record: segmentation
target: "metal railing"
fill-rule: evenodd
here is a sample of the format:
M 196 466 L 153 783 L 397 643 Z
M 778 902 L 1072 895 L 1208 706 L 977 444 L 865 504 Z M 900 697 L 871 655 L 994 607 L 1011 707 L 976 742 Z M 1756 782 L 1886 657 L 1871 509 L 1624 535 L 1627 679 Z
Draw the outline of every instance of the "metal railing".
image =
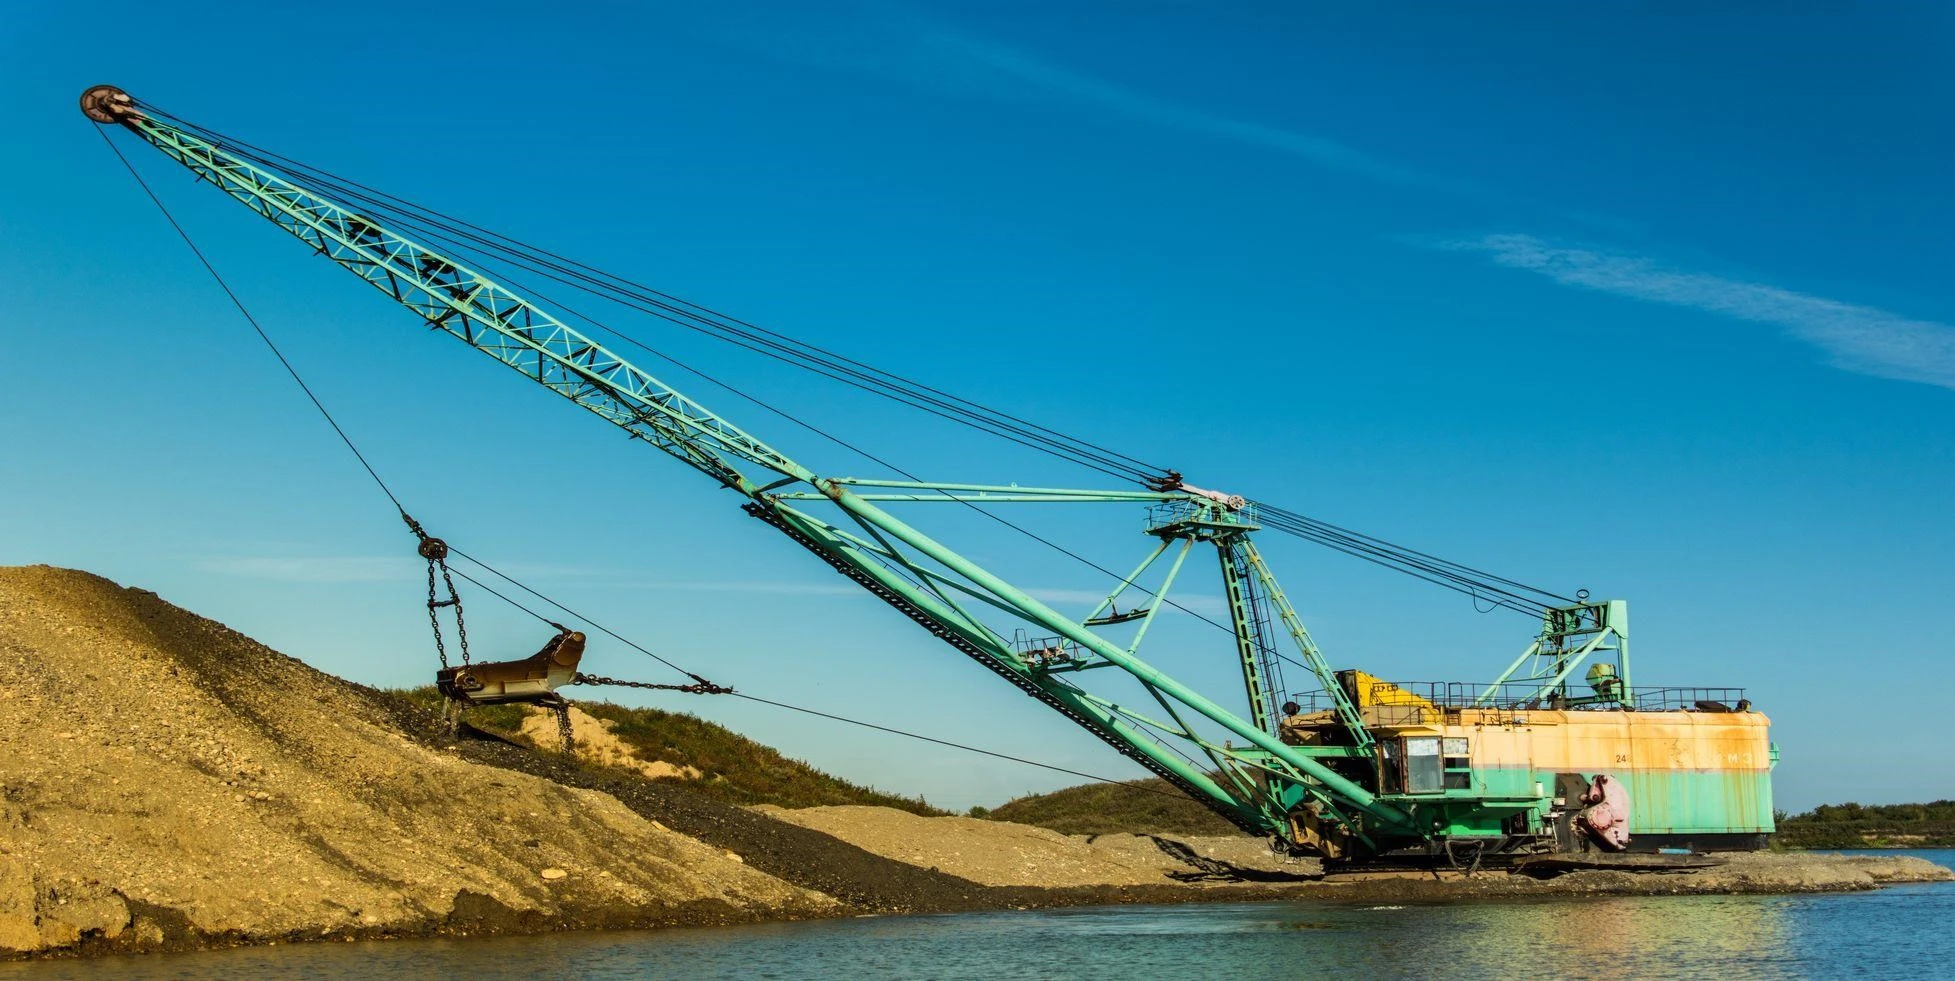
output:
M 1147 506 L 1146 528 L 1151 531 L 1172 525 L 1188 523 L 1200 523 L 1218 526 L 1240 525 L 1252 528 L 1260 526 L 1256 503 L 1250 503 L 1234 511 L 1226 512 L 1226 518 L 1218 517 L 1215 505 L 1189 500 L 1170 500 Z
M 1733 712 L 1749 710 L 1750 704 L 1744 688 L 1673 686 L 1636 687 L 1629 689 L 1626 705 L 1615 701 L 1562 704 L 1551 694 L 1538 697 L 1539 683 L 1398 682 L 1378 685 L 1362 701 L 1370 704 L 1367 713 L 1379 724 L 1410 724 L 1423 721 L 1430 708 L 1445 709 L 1477 708 L 1516 711 L 1564 708 L 1579 710 L 1607 710 Z M 1289 695 L 1301 713 L 1332 710 L 1336 703 L 1329 691 L 1317 690 Z M 1389 696 L 1394 690 L 1412 695 L 1425 704 L 1389 705 Z
M 1031 668 L 1055 668 L 1077 663 L 1080 659 L 1074 645 L 1070 640 L 1059 636 L 1031 637 L 1024 629 L 1016 630 L 1012 642 L 1014 648 Z
M 1744 688 L 1670 687 L 1639 687 L 1631 689 L 1632 700 L 1639 711 L 1677 711 L 1733 712 L 1750 710 L 1750 703 Z

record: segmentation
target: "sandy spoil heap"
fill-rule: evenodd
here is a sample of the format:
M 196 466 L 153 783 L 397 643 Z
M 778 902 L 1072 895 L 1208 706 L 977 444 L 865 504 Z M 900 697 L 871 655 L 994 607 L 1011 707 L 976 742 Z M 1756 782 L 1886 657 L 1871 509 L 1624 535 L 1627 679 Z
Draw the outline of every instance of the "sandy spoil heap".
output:
M 1098 853 L 1081 841 L 1047 829 L 964 817 L 924 817 L 888 808 L 846 805 L 792 809 L 764 806 L 757 809 L 770 816 L 830 834 L 869 851 L 912 865 L 932 868 L 982 884 L 1058 886 L 1161 884 L 1167 881 L 1162 865 L 1128 853 Z
M 1159 838 L 1147 835 L 1123 834 L 1072 836 L 1035 826 L 957 816 L 925 817 L 887 808 L 868 806 L 830 806 L 790 809 L 762 805 L 756 809 L 772 817 L 823 832 L 876 854 L 990 886 L 1155 886 L 1171 884 L 1204 872 L 1202 859 L 1218 863 L 1213 866 L 1299 878 L 1316 873 L 1321 866 L 1313 860 L 1283 860 L 1271 854 L 1265 842 L 1245 836 Z
M 592 716 L 576 705 L 567 708 L 575 745 L 573 750 L 579 759 L 592 765 L 623 769 L 651 779 L 699 780 L 704 775 L 695 767 L 642 757 L 629 745 L 612 733 L 616 723 Z M 518 730 L 521 736 L 537 746 L 556 746 L 562 744 L 555 713 L 542 708 L 529 707 Z
M 462 760 L 408 740 L 361 690 L 143 592 L 82 572 L 40 566 L 0 569 L 0 953 L 92 944 L 138 949 L 237 939 L 469 930 L 481 926 L 722 921 L 821 912 L 834 901 L 745 866 L 737 858 L 640 816 L 607 795 Z

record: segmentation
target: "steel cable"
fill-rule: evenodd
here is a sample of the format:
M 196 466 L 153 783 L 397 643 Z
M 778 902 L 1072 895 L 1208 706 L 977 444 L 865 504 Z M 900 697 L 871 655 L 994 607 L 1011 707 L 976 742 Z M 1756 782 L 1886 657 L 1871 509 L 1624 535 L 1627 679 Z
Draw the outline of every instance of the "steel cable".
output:
M 198 125 L 143 102 L 143 108 L 262 167 L 294 170 L 334 191 L 425 232 L 438 231 L 452 247 L 481 249 L 521 268 L 672 323 L 805 368 L 844 383 L 1068 459 L 1093 465 L 1112 476 L 1141 481 L 1164 472 L 1163 468 L 808 343 L 750 323 L 520 241 Z
M 1145 793 L 1187 799 L 1186 795 L 986 749 L 744 693 L 715 684 L 556 601 L 524 583 L 451 545 L 450 551 L 559 610 L 651 658 L 693 679 L 697 686 L 658 686 L 663 689 L 729 695 L 757 703 L 805 714 L 1109 784 L 1123 784 Z M 105 143 L 250 325 L 401 516 L 408 516 L 398 497 L 381 476 L 188 233 L 106 133 L 101 133 Z M 552 619 L 459 569 L 454 574 L 543 623 L 561 627 Z M 579 677 L 583 684 L 619 683 L 641 688 L 641 684 L 588 675 Z
M 506 236 L 193 123 L 144 102 L 144 108 L 263 167 L 295 171 L 456 250 L 502 261 L 627 307 L 1030 448 L 1055 455 L 1119 479 L 1145 480 L 1163 471 L 1134 458 L 752 324 Z M 1270 505 L 1261 505 L 1267 527 L 1509 609 L 1537 615 L 1554 602 L 1573 603 L 1569 598 Z M 914 480 L 914 475 L 729 386 L 592 317 L 570 311 L 580 319 L 614 337 L 672 363 Z M 1112 572 L 979 507 L 978 511 L 1109 576 Z

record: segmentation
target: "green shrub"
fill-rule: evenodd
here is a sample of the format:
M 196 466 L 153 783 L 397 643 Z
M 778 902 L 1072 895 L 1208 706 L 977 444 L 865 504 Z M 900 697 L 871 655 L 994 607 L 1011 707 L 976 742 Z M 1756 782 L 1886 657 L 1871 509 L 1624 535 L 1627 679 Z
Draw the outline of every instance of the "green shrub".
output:
M 1126 782 L 1089 784 L 1018 798 L 989 811 L 991 819 L 1035 825 L 1068 834 L 1147 833 L 1209 835 L 1229 835 L 1241 833 L 1232 824 L 1160 778 L 1150 778 Z
M 643 759 L 693 767 L 705 776 L 684 783 L 696 790 L 741 805 L 770 804 L 791 808 L 831 805 L 874 805 L 930 816 L 946 814 L 921 799 L 892 794 L 837 778 L 726 728 L 693 715 L 650 708 L 631 708 L 607 702 L 576 702 L 578 709 L 611 724 L 611 733 Z M 467 709 L 468 724 L 518 742 L 522 720 L 535 709 L 514 705 L 491 705 Z M 438 709 L 443 699 L 431 686 L 397 693 L 418 704 Z

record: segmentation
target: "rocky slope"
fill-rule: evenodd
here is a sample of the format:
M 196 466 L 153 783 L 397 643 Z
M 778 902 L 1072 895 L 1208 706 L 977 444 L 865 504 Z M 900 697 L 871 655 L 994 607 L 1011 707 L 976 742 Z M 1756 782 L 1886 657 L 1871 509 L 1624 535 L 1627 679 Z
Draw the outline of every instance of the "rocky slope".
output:
M 737 856 L 651 821 L 606 794 L 471 762 L 408 738 L 385 707 L 354 687 L 146 593 L 84 573 L 45 567 L 0 568 L 0 952 L 82 946 L 145 948 L 320 935 L 402 933 L 617 923 L 697 923 L 822 914 L 837 901 L 748 867 Z

